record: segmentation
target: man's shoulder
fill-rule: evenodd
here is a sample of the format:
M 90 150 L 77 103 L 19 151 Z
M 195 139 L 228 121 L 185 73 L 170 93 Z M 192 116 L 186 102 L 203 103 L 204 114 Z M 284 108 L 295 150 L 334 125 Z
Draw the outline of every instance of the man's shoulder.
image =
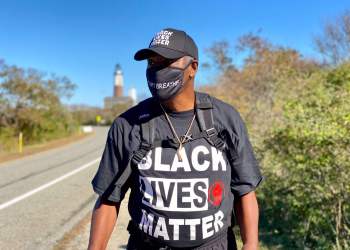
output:
M 140 120 L 142 120 L 150 116 L 150 114 L 151 106 L 153 102 L 152 97 L 150 97 L 140 102 L 136 105 L 131 107 L 118 116 L 117 116 L 113 122 L 113 125 L 118 127 L 123 126 L 133 126 L 140 123 Z
M 238 134 L 242 133 L 242 129 L 245 125 L 243 120 L 238 110 L 231 104 L 211 95 L 210 96 L 213 108 L 213 114 L 214 122 L 219 130 L 226 130 L 234 132 L 232 133 Z

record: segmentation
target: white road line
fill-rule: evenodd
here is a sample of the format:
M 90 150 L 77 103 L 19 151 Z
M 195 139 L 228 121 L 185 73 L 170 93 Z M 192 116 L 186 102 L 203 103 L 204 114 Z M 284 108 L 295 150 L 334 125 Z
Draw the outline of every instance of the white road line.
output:
M 18 202 L 35 194 L 36 193 L 41 191 L 65 179 L 91 166 L 99 161 L 100 161 L 101 158 L 99 157 L 89 162 L 70 172 L 43 185 L 15 198 L 2 204 L 0 204 L 0 210 L 1 210 L 14 204 Z

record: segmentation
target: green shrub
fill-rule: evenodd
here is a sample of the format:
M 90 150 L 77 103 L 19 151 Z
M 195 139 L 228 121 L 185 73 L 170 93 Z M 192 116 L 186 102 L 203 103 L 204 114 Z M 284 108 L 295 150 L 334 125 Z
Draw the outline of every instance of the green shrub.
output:
M 265 140 L 263 151 L 264 157 L 263 163 L 267 180 L 260 194 L 262 211 L 263 238 L 272 244 L 279 244 L 285 249 L 350 249 L 350 64 L 344 64 L 332 70 L 328 71 L 323 70 L 310 77 L 308 84 L 303 93 L 286 104 L 284 112 L 285 122 L 271 133 Z

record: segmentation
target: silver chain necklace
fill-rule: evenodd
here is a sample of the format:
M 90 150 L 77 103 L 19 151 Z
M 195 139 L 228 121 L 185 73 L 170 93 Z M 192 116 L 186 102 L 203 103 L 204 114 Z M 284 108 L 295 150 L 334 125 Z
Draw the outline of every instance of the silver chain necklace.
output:
M 195 119 L 196 114 L 194 113 L 190 124 L 184 136 L 181 136 L 181 140 L 180 138 L 176 132 L 174 127 L 167 113 L 163 107 L 161 103 L 160 104 L 160 105 L 164 113 L 170 127 L 173 133 L 179 144 L 179 146 L 177 150 L 177 154 L 180 161 L 182 161 L 182 158 L 181 153 L 183 149 L 183 144 L 191 139 L 191 136 L 189 136 L 189 133 L 192 127 L 193 123 Z

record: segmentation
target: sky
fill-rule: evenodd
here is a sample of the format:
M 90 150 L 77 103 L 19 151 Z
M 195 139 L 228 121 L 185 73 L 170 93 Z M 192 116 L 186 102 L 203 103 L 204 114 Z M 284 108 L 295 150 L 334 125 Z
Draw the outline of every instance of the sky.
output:
M 114 67 L 117 63 L 121 65 L 124 76 L 124 94 L 127 95 L 130 88 L 136 88 L 139 97 L 149 96 L 145 75 L 146 63 L 134 61 L 133 56 L 137 50 L 147 47 L 154 34 L 164 28 L 170 27 L 186 31 L 195 41 L 198 47 L 200 63 L 209 62 L 209 57 L 204 51 L 217 41 L 225 40 L 233 45 L 237 38 L 249 32 L 261 30 L 259 34 L 276 44 L 297 49 L 305 56 L 316 56 L 312 38 L 321 32 L 322 27 L 326 22 L 331 21 L 350 8 L 350 0 L 308 0 L 278 1 L 266 0 L 242 1 L 236 0 L 218 1 L 193 1 L 130 0 L 126 1 L 108 0 L 95 1 L 89 0 L 26 0 L 0 0 L 0 59 L 4 59 L 7 64 L 26 68 L 30 67 L 46 72 L 69 77 L 77 86 L 73 98 L 63 101 L 68 104 L 83 104 L 102 107 L 104 97 L 112 95 Z M 200 67 L 196 79 L 196 84 L 204 84 L 210 81 L 215 73 Z M 237 59 L 232 51 L 233 59 Z

